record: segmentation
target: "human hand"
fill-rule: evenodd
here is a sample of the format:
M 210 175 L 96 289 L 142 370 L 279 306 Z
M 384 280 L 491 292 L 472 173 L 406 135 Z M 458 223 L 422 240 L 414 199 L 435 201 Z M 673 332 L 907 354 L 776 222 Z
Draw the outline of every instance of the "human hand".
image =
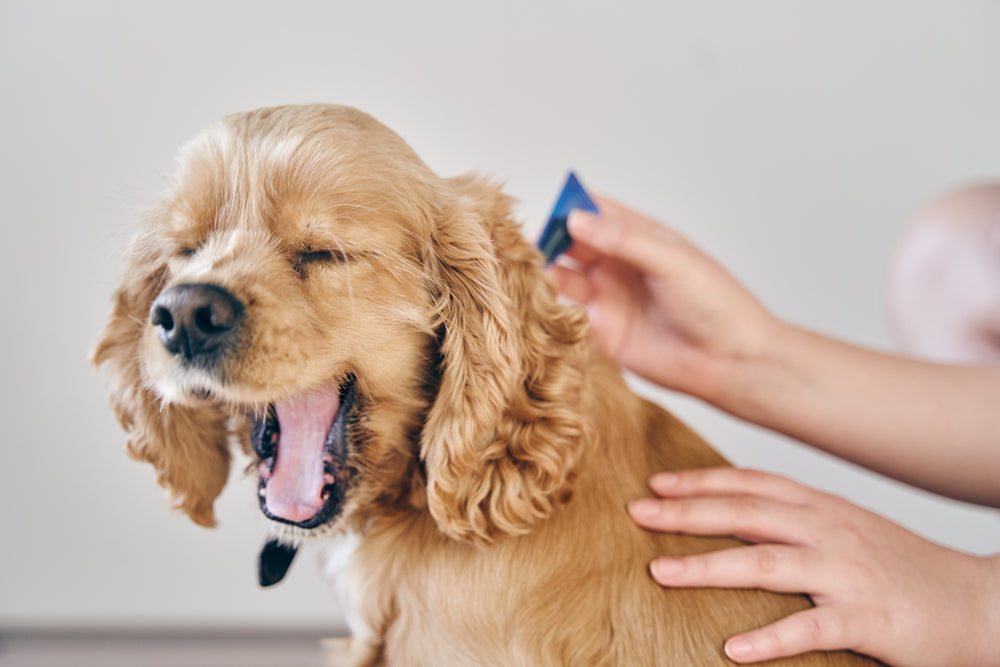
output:
M 930 542 L 888 520 L 834 496 L 802 486 L 789 479 L 755 471 L 721 468 L 656 475 L 649 486 L 658 497 L 633 501 L 628 510 L 637 524 L 653 530 L 706 535 L 732 535 L 753 544 L 701 555 L 658 559 L 651 564 L 652 577 L 664 587 L 714 587 L 759 588 L 777 592 L 809 594 L 816 605 L 765 627 L 730 638 L 725 645 L 726 654 L 736 662 L 750 663 L 817 650 L 851 649 L 897 666 L 1000 665 L 996 639 L 1000 634 L 1000 560 L 962 554 Z
M 551 271 L 563 295 L 587 306 L 596 338 L 605 352 L 616 362 L 650 380 L 718 404 L 732 377 L 732 364 L 751 363 L 762 354 L 766 343 L 775 338 L 770 331 L 780 324 L 729 273 L 677 233 L 609 199 L 598 197 L 599 216 L 573 210 L 567 223 L 574 242 L 567 254 L 576 264 L 554 266 Z

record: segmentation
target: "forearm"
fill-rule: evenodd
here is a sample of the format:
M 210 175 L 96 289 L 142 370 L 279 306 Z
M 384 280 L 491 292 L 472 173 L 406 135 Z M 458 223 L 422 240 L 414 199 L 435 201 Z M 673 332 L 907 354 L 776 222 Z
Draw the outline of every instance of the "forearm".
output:
M 1000 380 L 1000 366 L 960 367 L 910 360 L 857 347 L 783 324 L 776 325 L 773 338 L 761 358 L 734 363 L 714 403 L 731 413 L 877 471 L 937 493 L 982 504 L 1000 506 Z

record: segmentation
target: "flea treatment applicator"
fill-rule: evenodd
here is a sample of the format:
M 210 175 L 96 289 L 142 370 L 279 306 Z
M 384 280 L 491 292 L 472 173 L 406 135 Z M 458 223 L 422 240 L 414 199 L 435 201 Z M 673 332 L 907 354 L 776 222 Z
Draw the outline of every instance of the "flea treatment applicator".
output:
M 568 249 L 572 242 L 567 229 L 567 220 L 571 210 L 578 209 L 594 213 L 599 213 L 598 208 L 591 199 L 579 181 L 575 174 L 571 171 L 543 230 L 538 246 L 545 258 L 546 265 L 550 265 L 557 257 Z

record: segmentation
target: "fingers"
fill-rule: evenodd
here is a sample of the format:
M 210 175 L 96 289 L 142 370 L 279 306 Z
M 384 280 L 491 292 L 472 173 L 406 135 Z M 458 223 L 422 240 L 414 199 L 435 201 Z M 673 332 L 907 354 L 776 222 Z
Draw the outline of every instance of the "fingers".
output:
M 668 587 L 759 589 L 782 593 L 805 593 L 822 602 L 821 606 L 800 612 L 765 627 L 733 637 L 725 645 L 726 654 L 737 663 L 751 663 L 795 655 L 811 651 L 855 648 L 858 631 L 842 613 L 843 604 L 828 604 L 842 578 L 831 565 L 839 562 L 821 547 L 824 512 L 835 506 L 825 501 L 834 497 L 808 488 L 786 478 L 762 472 L 729 468 L 717 468 L 658 474 L 648 484 L 658 498 L 644 498 L 629 504 L 629 512 L 639 525 L 655 530 L 701 535 L 735 535 L 756 544 L 677 558 L 661 557 L 650 563 L 650 574 L 658 584 Z
M 769 544 L 726 549 L 711 553 L 680 558 L 659 558 L 651 564 L 650 571 L 655 581 L 664 586 L 685 588 L 692 587 L 759 589 L 782 593 L 805 593 L 825 597 L 828 583 L 824 566 L 813 550 L 790 546 Z M 839 610 L 843 606 L 821 606 L 800 612 L 765 627 L 733 637 L 725 645 L 726 654 L 736 662 L 749 663 L 796 655 L 804 652 L 856 648 L 858 638 L 848 626 L 848 621 Z
M 761 589 L 784 593 L 812 592 L 819 582 L 810 551 L 797 547 L 768 544 L 733 548 L 698 555 L 679 558 L 659 558 L 651 563 L 650 572 L 655 581 L 664 587 L 693 587 Z
M 586 276 L 577 271 L 554 263 L 548 270 L 549 274 L 555 282 L 560 293 L 575 303 L 586 304 L 590 302 L 593 292 L 591 283 Z
M 567 222 L 571 237 L 576 241 L 567 254 L 581 264 L 589 265 L 602 256 L 609 256 L 631 265 L 645 273 L 656 274 L 661 272 L 669 259 L 670 243 L 680 241 L 681 237 L 660 224 L 609 199 L 597 197 L 597 202 L 601 213 L 597 215 L 577 210 L 572 211 Z
M 796 655 L 812 651 L 826 651 L 854 648 L 856 644 L 853 630 L 847 618 L 834 607 L 817 607 L 797 613 L 757 630 L 732 637 L 725 643 L 725 651 L 728 657 L 738 663 L 751 663 Z
M 713 494 L 722 495 L 750 495 L 778 500 L 796 504 L 814 503 L 822 494 L 785 477 L 761 471 L 731 467 L 684 470 L 679 472 L 661 473 L 653 476 L 649 481 L 650 489 L 660 497 L 687 497 Z
M 634 521 L 645 528 L 659 531 L 711 536 L 730 535 L 752 542 L 777 542 L 789 544 L 812 544 L 812 530 L 809 519 L 811 514 L 805 507 L 767 498 L 748 495 L 717 496 L 658 499 L 642 498 L 629 504 L 628 509 Z
M 814 540 L 815 507 L 823 502 L 825 495 L 783 477 L 763 472 L 726 467 L 657 474 L 649 481 L 650 488 L 661 499 L 647 498 L 634 501 L 629 505 L 629 511 L 635 521 L 644 527 L 655 530 L 703 535 L 733 535 L 752 542 L 782 542 L 792 544 L 812 544 Z
M 605 354 L 614 361 L 620 362 L 629 335 L 633 328 L 634 303 L 636 290 L 630 277 L 619 272 L 616 266 L 595 266 L 583 273 L 567 266 L 554 265 L 548 270 L 562 295 L 586 308 L 594 337 Z

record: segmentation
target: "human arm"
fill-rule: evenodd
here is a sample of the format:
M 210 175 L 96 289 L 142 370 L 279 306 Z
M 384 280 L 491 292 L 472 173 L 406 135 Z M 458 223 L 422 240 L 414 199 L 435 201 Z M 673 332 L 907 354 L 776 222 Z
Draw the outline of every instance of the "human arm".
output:
M 740 389 L 720 401 L 731 413 L 810 444 L 865 467 L 938 494 L 1000 508 L 1000 421 L 996 412 L 1000 394 L 1000 366 L 955 366 L 914 360 L 865 349 L 784 324 L 765 358 L 733 371 L 745 377 L 733 381 Z
M 997 492 L 990 483 L 1000 445 L 987 400 L 999 395 L 997 370 L 926 364 L 866 350 L 799 329 L 772 316 L 729 274 L 679 235 L 616 203 L 600 199 L 601 218 L 572 215 L 569 228 L 576 241 L 570 252 L 574 265 L 554 268 L 553 275 L 566 295 L 588 306 L 598 342 L 620 364 L 659 384 L 694 395 L 736 415 L 939 492 L 997 505 Z M 850 648 L 898 665 L 997 665 L 995 637 L 1000 636 L 1000 561 L 958 553 L 927 541 L 889 521 L 845 501 L 771 475 L 727 468 L 654 478 L 650 485 L 657 497 L 631 504 L 632 518 L 649 529 L 692 533 L 734 535 L 756 544 L 677 560 L 658 559 L 651 568 L 655 579 L 664 586 L 727 586 L 810 593 L 817 607 L 731 639 L 725 649 L 738 662 L 752 662 L 814 650 Z
M 776 318 L 720 266 L 677 233 L 611 200 L 599 198 L 600 217 L 574 211 L 568 224 L 575 243 L 569 253 L 575 264 L 552 269 L 563 293 L 589 307 L 596 336 L 606 352 L 625 367 L 661 385 L 693 395 L 739 417 L 793 437 L 875 470 L 947 496 L 1000 507 L 1000 489 L 995 472 L 1000 469 L 1000 419 L 995 419 L 993 406 L 1000 393 L 1000 366 L 960 367 L 916 361 L 869 350 L 806 331 Z

